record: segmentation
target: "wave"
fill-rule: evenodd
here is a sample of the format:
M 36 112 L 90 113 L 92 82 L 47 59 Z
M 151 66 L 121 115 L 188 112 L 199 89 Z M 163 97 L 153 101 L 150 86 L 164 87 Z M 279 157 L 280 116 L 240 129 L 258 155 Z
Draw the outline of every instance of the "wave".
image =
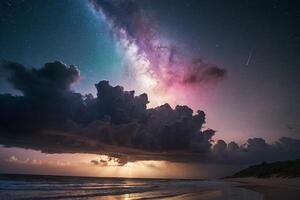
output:
M 118 195 L 137 193 L 142 193 L 154 191 L 162 191 L 172 190 L 173 193 L 162 194 L 161 192 L 157 195 L 152 196 L 151 199 L 158 198 L 168 195 L 179 195 L 178 190 L 174 190 L 174 188 L 195 188 L 199 187 L 203 188 L 218 184 L 216 181 L 194 180 L 178 180 L 156 179 L 141 179 L 119 178 L 101 178 L 79 177 L 62 177 L 54 176 L 10 175 L 0 175 L 0 199 L 13 199 L 24 200 L 47 199 L 93 199 L 96 197 Z M 145 196 L 143 199 L 147 199 Z

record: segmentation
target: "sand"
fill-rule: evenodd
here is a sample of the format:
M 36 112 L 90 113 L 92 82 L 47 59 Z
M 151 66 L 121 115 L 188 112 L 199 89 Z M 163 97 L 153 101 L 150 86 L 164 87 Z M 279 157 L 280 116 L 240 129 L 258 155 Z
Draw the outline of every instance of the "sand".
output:
M 266 179 L 250 178 L 234 178 L 222 180 L 217 186 L 209 187 L 201 189 L 183 189 L 182 191 L 178 190 L 176 195 L 172 196 L 168 196 L 168 191 L 160 196 L 154 193 L 161 193 L 161 191 L 156 191 L 150 192 L 155 196 L 148 195 L 151 193 L 146 193 L 134 196 L 130 196 L 124 199 L 155 199 L 178 200 L 182 199 L 187 200 L 250 200 L 285 200 L 283 199 L 292 200 L 300 200 L 300 178 L 285 179 L 283 178 L 270 178 Z
M 214 181 L 219 183 L 213 186 L 209 186 L 202 188 L 181 188 L 165 190 L 157 190 L 141 193 L 135 193 L 123 195 L 96 198 L 99 200 L 142 200 L 140 199 L 147 200 L 154 199 L 161 200 L 159 199 L 170 200 L 263 200 L 263 195 L 255 191 L 250 190 L 245 188 L 239 187 L 242 184 L 228 181 Z
M 229 179 L 226 179 L 226 181 L 234 182 L 235 183 L 239 183 L 238 187 L 244 188 L 250 190 L 255 191 L 263 195 L 263 199 L 266 200 L 281 200 L 285 199 L 290 200 L 299 200 L 300 198 L 300 178 L 265 178 L 261 179 L 255 178 L 233 178 Z
M 258 179 L 256 178 L 231 178 L 233 179 L 211 180 L 203 180 L 196 184 L 190 184 L 186 182 L 181 183 L 169 181 L 160 187 L 150 188 L 146 190 L 136 190 L 136 192 L 128 193 L 121 190 L 117 193 L 109 190 L 105 193 L 92 188 L 91 190 L 87 189 L 79 190 L 79 193 L 75 194 L 74 193 L 78 192 L 69 188 L 62 190 L 18 190 L 0 190 L 0 199 L 24 199 L 28 200 L 35 199 L 46 199 L 85 200 L 147 200 L 158 200 L 162 199 L 167 200 L 245 200 L 300 200 L 300 178 L 287 179 L 281 178 Z

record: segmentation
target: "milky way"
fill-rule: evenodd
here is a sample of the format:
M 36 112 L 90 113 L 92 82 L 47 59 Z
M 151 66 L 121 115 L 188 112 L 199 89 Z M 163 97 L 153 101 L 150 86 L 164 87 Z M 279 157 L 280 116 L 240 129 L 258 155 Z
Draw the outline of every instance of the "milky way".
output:
M 174 106 L 177 104 L 189 103 L 186 97 L 191 90 L 199 89 L 204 84 L 208 84 L 215 83 L 223 79 L 226 75 L 226 70 L 212 64 L 208 63 L 201 58 L 187 59 L 177 53 L 179 50 L 176 45 L 164 42 L 159 38 L 153 22 L 148 18 L 146 14 L 135 1 L 90 1 L 97 13 L 100 14 L 110 27 L 113 35 L 123 53 L 123 61 L 125 72 L 127 82 L 138 92 L 146 92 L 149 96 L 150 102 L 150 106 L 156 106 L 167 102 Z

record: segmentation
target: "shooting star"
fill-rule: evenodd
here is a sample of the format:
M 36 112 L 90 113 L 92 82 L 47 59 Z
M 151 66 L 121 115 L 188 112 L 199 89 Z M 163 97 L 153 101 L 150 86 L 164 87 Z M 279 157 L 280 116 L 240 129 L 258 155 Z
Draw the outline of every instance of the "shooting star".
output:
M 250 63 L 252 57 L 253 51 L 254 48 L 253 48 L 249 51 L 249 55 L 247 61 L 245 65 L 248 66 Z

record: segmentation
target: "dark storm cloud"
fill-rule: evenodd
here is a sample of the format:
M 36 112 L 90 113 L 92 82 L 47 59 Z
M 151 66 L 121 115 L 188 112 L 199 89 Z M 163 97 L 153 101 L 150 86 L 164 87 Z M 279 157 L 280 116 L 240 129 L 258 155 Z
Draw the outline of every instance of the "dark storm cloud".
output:
M 217 153 L 222 153 L 226 150 L 227 146 L 226 142 L 223 140 L 218 140 L 217 142 L 213 147 L 213 151 L 215 151 Z
M 205 122 L 205 112 L 199 111 L 195 114 L 188 106 L 176 106 L 174 110 L 168 103 L 148 110 L 146 106 L 149 102 L 146 94 L 135 96 L 133 91 L 126 91 L 120 86 L 111 86 L 108 81 L 101 81 L 95 85 L 97 89 L 97 98 L 90 95 L 82 95 L 71 90 L 71 86 L 81 77 L 79 71 L 74 65 L 69 67 L 58 61 L 51 63 L 47 63 L 40 69 L 28 69 L 20 64 L 9 62 L 4 63 L 1 67 L 7 71 L 6 78 L 14 87 L 22 92 L 23 96 L 14 96 L 10 94 L 0 94 L 0 144 L 9 147 L 18 147 L 39 150 L 49 153 L 91 153 L 108 155 L 115 158 L 118 165 L 124 165 L 127 161 L 146 160 L 166 160 L 176 162 L 211 162 L 234 163 L 246 163 L 264 160 L 298 157 L 300 153 L 300 141 L 292 138 L 281 138 L 277 143 L 270 145 L 260 138 L 249 139 L 246 144 L 239 146 L 233 142 L 227 144 L 221 139 L 212 147 L 213 143 L 212 138 L 216 132 L 211 129 L 202 129 Z M 90 162 L 96 165 L 104 165 L 108 164 L 98 160 Z
M 36 97 L 40 97 L 44 95 L 45 91 L 56 94 L 65 92 L 69 90 L 72 83 L 78 80 L 80 75 L 78 70 L 75 66 L 71 65 L 70 67 L 66 67 L 63 63 L 57 61 L 52 63 L 46 63 L 42 69 L 38 70 L 34 69 L 28 70 L 23 66 L 21 64 L 9 62 L 3 62 L 3 68 L 10 72 L 9 82 L 15 87 L 13 88 L 20 90 L 25 96 Z
M 237 152 L 239 148 L 238 144 L 234 142 L 230 142 L 229 144 L 228 142 L 227 149 L 229 152 Z
M 231 164 L 233 163 L 238 164 L 244 164 L 255 163 L 265 161 L 286 160 L 291 159 L 295 159 L 300 157 L 300 140 L 286 137 L 282 137 L 277 141 L 273 144 L 267 144 L 263 138 L 249 138 L 246 143 L 240 146 L 233 142 L 231 142 L 227 145 L 224 140 L 219 140 L 213 147 L 213 159 L 219 162 Z
M 11 62 L 3 62 L 1 67 L 6 70 L 7 79 L 13 86 L 13 87 L 21 92 L 24 96 L 13 96 L 9 94 L 4 94 L 0 96 L 0 107 L 1 111 L 0 122 L 1 126 L 6 131 L 14 131 L 19 134 L 25 130 L 28 132 L 35 131 L 49 127 L 61 127 L 67 119 L 73 120 L 77 120 L 78 114 L 82 112 L 83 106 L 80 94 L 70 91 L 71 84 L 79 79 L 79 70 L 74 66 L 68 67 L 58 61 L 51 63 L 46 63 L 42 69 L 27 69 L 20 64 Z
M 0 94 L 0 114 L 1 145 L 35 149 L 50 153 L 74 152 L 107 154 L 120 159 L 120 163 L 124 163 L 128 160 L 157 158 L 162 159 L 170 158 L 177 160 L 174 155 L 180 151 L 184 153 L 193 151 L 201 153 L 208 152 L 211 145 L 210 140 L 214 134 L 214 130 L 202 130 L 202 126 L 205 122 L 205 114 L 201 111 L 194 115 L 192 110 L 186 106 L 177 106 L 174 110 L 167 104 L 151 109 L 145 108 L 149 102 L 146 94 L 135 96 L 133 91 L 126 91 L 120 86 L 111 86 L 108 81 L 101 81 L 95 85 L 98 91 L 96 99 L 90 95 L 84 96 L 71 90 L 71 85 L 79 79 L 79 70 L 73 66 L 68 67 L 60 62 L 47 63 L 40 69 L 28 69 L 20 64 L 9 62 L 2 64 L 2 68 L 8 70 L 7 79 L 14 87 L 22 92 L 24 96 L 14 96 L 7 94 Z M 162 154 L 162 150 L 167 152 Z
M 226 76 L 227 72 L 224 68 L 220 68 L 217 66 L 204 62 L 204 60 L 200 58 L 196 59 L 194 59 L 194 60 L 190 66 L 189 70 L 187 70 L 183 79 L 183 83 L 186 84 L 192 84 L 204 82 L 215 82 L 223 80 Z

